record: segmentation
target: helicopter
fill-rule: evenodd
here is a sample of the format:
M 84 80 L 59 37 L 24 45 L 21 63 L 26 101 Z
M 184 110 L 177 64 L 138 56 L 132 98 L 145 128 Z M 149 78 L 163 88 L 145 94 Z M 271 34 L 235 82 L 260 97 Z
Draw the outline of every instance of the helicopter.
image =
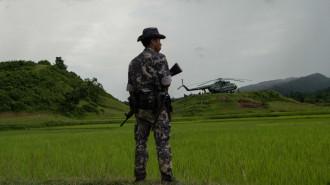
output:
M 188 91 L 203 90 L 205 94 L 207 88 L 210 93 L 221 93 L 234 92 L 235 89 L 237 89 L 237 85 L 226 80 L 231 80 L 236 81 L 243 82 L 246 80 L 244 79 L 223 78 L 218 78 L 216 79 L 207 81 L 196 84 L 194 84 L 198 86 L 197 87 L 189 89 L 188 87 L 183 84 L 183 78 L 182 81 L 182 85 L 178 88 L 179 90 L 182 86 L 183 87 Z M 214 83 L 211 83 L 212 82 Z

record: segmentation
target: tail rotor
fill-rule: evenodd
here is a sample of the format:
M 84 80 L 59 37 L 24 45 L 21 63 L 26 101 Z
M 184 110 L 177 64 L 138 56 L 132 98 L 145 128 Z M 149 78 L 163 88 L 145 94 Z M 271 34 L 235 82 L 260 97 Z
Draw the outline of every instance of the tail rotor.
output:
M 183 79 L 180 80 L 182 80 L 182 85 L 177 89 L 179 90 L 182 86 L 183 88 Z

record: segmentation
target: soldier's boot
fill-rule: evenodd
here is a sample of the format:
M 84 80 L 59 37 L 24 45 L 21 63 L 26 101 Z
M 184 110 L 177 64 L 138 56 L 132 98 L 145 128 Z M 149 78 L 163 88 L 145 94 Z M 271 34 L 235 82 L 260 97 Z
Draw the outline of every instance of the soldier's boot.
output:
M 145 182 L 145 179 L 136 178 L 136 180 L 132 183 L 136 184 L 143 183 Z
M 163 173 L 161 174 L 162 176 L 161 184 L 174 185 L 178 185 L 182 184 L 182 183 L 174 178 L 173 175 L 168 175 Z
M 161 184 L 168 185 L 180 185 L 183 183 L 177 180 L 173 179 L 174 180 L 166 181 L 162 180 L 161 183 Z
M 145 171 L 144 173 L 140 173 L 140 175 L 136 169 L 135 168 L 135 173 L 136 181 L 135 179 L 134 183 L 141 183 L 145 182 L 146 175 Z

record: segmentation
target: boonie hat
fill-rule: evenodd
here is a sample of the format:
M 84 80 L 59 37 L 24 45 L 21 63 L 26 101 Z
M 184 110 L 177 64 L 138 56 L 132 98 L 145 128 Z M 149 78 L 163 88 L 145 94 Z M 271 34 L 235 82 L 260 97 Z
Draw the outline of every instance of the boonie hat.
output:
M 153 27 L 148 27 L 150 28 L 145 28 L 143 31 L 142 35 L 138 37 L 137 41 L 139 41 L 137 42 L 144 40 L 142 39 L 151 38 L 156 38 L 165 39 L 166 37 L 164 35 L 160 34 L 159 33 L 157 28 Z

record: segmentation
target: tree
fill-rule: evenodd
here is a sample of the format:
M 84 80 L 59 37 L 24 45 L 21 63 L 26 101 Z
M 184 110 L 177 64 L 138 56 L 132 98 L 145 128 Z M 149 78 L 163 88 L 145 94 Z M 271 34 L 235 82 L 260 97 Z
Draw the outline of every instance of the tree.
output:
M 79 87 L 75 89 L 69 92 L 68 92 L 64 95 L 65 99 L 65 103 L 66 102 L 73 106 L 75 113 L 76 115 L 77 110 L 80 100 L 84 99 L 85 97 L 86 99 L 87 93 L 87 88 L 85 87 Z
M 87 86 L 88 97 L 94 102 L 97 103 L 99 98 L 99 94 L 100 95 L 105 92 L 103 88 L 102 84 L 97 81 L 97 78 L 93 77 L 95 78 L 91 79 L 88 78 L 84 80 Z
M 39 64 L 46 65 L 51 65 L 51 63 L 47 60 L 41 60 L 37 63 Z
M 299 92 L 298 91 L 294 92 L 291 91 L 289 95 L 288 96 L 288 97 L 296 100 L 297 101 L 304 103 L 307 96 L 305 93 Z
M 67 65 L 64 64 L 64 61 L 60 58 L 62 57 L 56 57 L 55 63 L 55 67 L 56 65 L 59 69 L 63 70 L 66 70 L 67 69 Z

